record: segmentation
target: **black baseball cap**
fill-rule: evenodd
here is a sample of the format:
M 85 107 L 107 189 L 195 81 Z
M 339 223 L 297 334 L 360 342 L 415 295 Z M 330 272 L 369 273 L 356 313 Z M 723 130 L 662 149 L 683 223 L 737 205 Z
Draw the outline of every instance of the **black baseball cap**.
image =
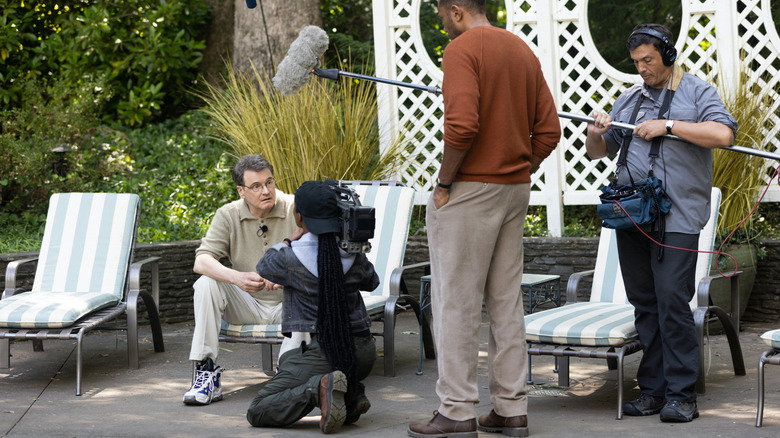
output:
M 305 181 L 295 192 L 295 203 L 297 211 L 301 214 L 307 229 L 313 234 L 336 233 L 341 230 L 339 219 L 338 193 L 332 188 L 336 186 L 336 180 L 327 180 L 325 181 Z

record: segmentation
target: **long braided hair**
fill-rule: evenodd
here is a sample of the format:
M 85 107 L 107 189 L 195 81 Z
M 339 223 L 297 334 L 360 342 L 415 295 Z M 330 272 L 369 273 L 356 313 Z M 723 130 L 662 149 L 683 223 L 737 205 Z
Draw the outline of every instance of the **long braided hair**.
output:
M 319 342 L 328 361 L 335 370 L 340 370 L 347 375 L 349 388 L 356 388 L 358 383 L 357 374 L 357 362 L 354 341 L 352 337 L 350 319 L 350 313 L 344 287 L 345 281 L 341 260 L 335 233 L 324 233 L 319 235 L 319 242 L 317 263 L 319 284 L 317 330 L 320 338 Z

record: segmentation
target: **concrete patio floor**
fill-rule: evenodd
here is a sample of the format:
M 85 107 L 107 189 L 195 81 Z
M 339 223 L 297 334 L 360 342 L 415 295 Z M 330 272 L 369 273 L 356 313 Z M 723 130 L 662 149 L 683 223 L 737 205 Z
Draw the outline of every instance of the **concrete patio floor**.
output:
M 223 376 L 225 400 L 203 407 L 184 406 L 180 400 L 190 384 L 191 367 L 188 358 L 192 326 L 181 324 L 164 326 L 165 353 L 153 353 L 148 327 L 141 328 L 141 369 L 127 369 L 125 333 L 97 332 L 84 340 L 83 396 L 75 396 L 75 342 L 65 341 L 45 342 L 45 352 L 33 352 L 30 342 L 12 343 L 11 370 L 0 370 L 0 436 L 17 437 L 281 437 L 320 436 L 318 410 L 292 427 L 284 429 L 260 429 L 251 427 L 245 419 L 246 407 L 267 378 L 260 369 L 259 346 L 242 344 L 223 344 L 218 363 L 227 369 Z M 600 436 L 772 437 L 780 437 L 780 367 L 768 366 L 766 404 L 763 428 L 755 428 L 758 357 L 766 348 L 757 336 L 774 326 L 746 322 L 740 335 L 748 376 L 734 376 L 727 343 L 723 335 L 709 337 L 707 392 L 699 395 L 700 418 L 689 424 L 662 424 L 657 416 L 616 420 L 616 371 L 609 371 L 604 361 L 589 359 L 571 359 L 572 386 L 558 387 L 552 358 L 533 358 L 533 386 L 529 387 L 529 420 L 531 437 Z M 434 389 L 437 374 L 435 360 L 423 360 L 422 375 L 417 375 L 419 342 L 417 324 L 411 311 L 399 314 L 396 331 L 396 378 L 383 377 L 380 357 L 370 377 L 364 382 L 373 407 L 355 425 L 343 426 L 339 434 L 366 437 L 404 437 L 409 421 L 428 419 L 439 404 Z M 487 387 L 486 346 L 483 341 L 479 367 L 480 402 L 477 407 L 479 415 L 491 411 Z M 633 379 L 641 353 L 626 358 L 626 400 L 639 395 Z M 502 436 L 481 432 L 480 437 Z

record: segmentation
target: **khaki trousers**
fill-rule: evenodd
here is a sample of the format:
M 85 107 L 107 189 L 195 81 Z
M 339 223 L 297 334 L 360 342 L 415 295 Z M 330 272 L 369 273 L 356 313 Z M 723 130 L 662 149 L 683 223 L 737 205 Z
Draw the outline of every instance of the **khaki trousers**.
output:
M 202 276 L 193 284 L 194 292 L 193 296 L 195 324 L 189 360 L 200 361 L 210 356 L 215 362 L 218 355 L 219 345 L 218 338 L 222 320 L 235 324 L 272 324 L 281 322 L 282 314 L 282 302 L 274 300 L 270 301 L 260 299 L 263 295 L 262 291 L 256 294 L 250 294 L 231 284 L 215 280 L 206 276 Z
M 484 300 L 489 317 L 488 358 L 490 399 L 497 414 L 504 416 L 527 415 L 526 381 L 527 353 L 521 284 L 523 265 L 523 230 L 530 194 L 530 184 L 507 185 L 476 182 L 456 182 L 451 186 L 449 203 L 437 210 L 431 197 L 428 202 L 426 219 L 432 275 L 431 290 L 434 334 L 438 357 L 438 378 L 436 390 L 441 402 L 439 412 L 450 419 L 461 421 L 476 418 L 475 406 L 479 401 L 477 373 L 482 305 Z

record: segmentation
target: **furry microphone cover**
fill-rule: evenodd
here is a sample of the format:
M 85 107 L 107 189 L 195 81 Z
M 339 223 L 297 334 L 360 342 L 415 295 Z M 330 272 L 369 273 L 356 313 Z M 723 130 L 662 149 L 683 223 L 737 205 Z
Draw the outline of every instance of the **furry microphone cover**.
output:
M 286 96 L 295 94 L 309 81 L 312 69 L 317 66 L 320 58 L 326 51 L 329 43 L 329 37 L 324 30 L 316 26 L 306 26 L 299 34 L 298 38 L 291 44 L 286 57 L 277 68 L 277 72 L 272 81 L 274 87 Z

